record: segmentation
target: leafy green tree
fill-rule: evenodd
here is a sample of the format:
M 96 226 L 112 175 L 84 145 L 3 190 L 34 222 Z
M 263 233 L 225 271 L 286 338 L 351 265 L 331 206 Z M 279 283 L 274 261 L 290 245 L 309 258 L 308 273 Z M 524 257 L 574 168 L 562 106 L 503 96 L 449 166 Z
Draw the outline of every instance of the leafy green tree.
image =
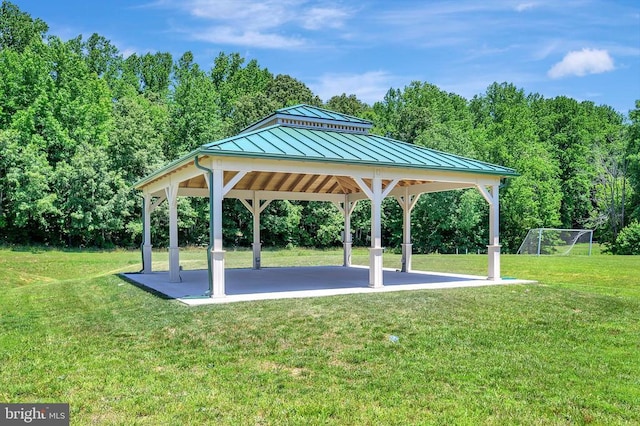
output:
M 235 133 L 281 107 L 302 103 L 322 106 L 321 101 L 304 83 L 288 75 L 274 76 L 254 60 L 246 62 L 238 53 L 219 53 L 210 71 L 202 71 L 188 51 L 174 64 L 170 53 L 133 54 L 124 59 L 110 41 L 96 33 L 84 40 L 79 36 L 65 42 L 47 34 L 47 24 L 21 11 L 16 5 L 3 0 L 0 14 L 0 238 L 5 241 L 26 241 L 78 245 L 129 245 L 140 239 L 140 199 L 129 190 L 131 184 L 160 165 L 207 143 Z M 413 82 L 402 89 L 390 89 L 383 100 L 370 107 L 351 94 L 331 97 L 324 107 L 374 121 L 372 132 L 424 146 L 515 168 L 522 176 L 505 181 L 501 188 L 501 236 L 506 251 L 515 250 L 528 228 L 544 226 L 597 227 L 597 239 L 608 242 L 615 252 L 632 243 L 635 230 L 628 222 L 640 219 L 640 101 L 629 115 L 629 123 L 612 108 L 562 97 L 547 100 L 538 94 L 527 94 L 510 84 L 493 84 L 482 94 L 469 101 L 426 82 Z M 421 252 L 471 250 L 487 243 L 488 205 L 475 189 L 423 195 L 413 213 L 414 249 Z M 328 203 L 273 202 L 263 213 L 263 239 L 266 245 L 338 245 L 343 217 Z M 208 220 L 207 199 L 181 199 L 179 203 L 180 238 L 183 243 L 206 244 Z M 237 200 L 224 200 L 225 244 L 248 245 L 251 241 L 251 216 Z M 387 246 L 397 249 L 402 241 L 402 211 L 393 199 L 383 202 L 383 237 Z M 361 201 L 351 217 L 355 244 L 369 245 L 370 203 Z M 169 238 L 165 205 L 152 214 L 154 242 L 161 245 Z
M 119 85 L 122 72 L 123 59 L 118 50 L 108 39 L 94 32 L 83 45 L 83 49 L 84 57 L 90 72 L 94 72 L 97 76 L 103 78 L 107 83 L 109 87 L 113 90 Z
M 56 140 L 50 140 L 50 148 L 53 152 L 54 162 L 63 159 L 67 159 L 74 154 L 74 144 L 85 143 L 93 145 L 107 146 L 108 136 L 112 126 L 111 115 L 111 94 L 106 82 L 90 71 L 82 56 L 75 48 L 75 40 L 65 43 L 53 36 L 49 41 L 53 79 L 52 102 L 51 108 L 54 116 L 72 141 L 70 146 L 59 145 Z
M 264 245 L 269 246 L 289 247 L 298 246 L 300 243 L 298 239 L 298 231 L 302 217 L 301 213 L 303 209 L 302 205 L 288 201 L 281 201 L 277 200 L 270 203 L 264 211 L 266 213 L 261 219 L 262 230 L 261 237 Z
M 317 106 L 321 106 L 322 102 L 304 83 L 288 75 L 279 74 L 267 84 L 266 91 L 267 97 L 275 103 L 278 108 L 300 104 L 307 104 Z
M 252 230 L 253 217 L 239 200 L 233 199 L 223 199 L 223 241 L 226 246 L 233 247 L 249 247 L 253 241 Z
M 50 67 L 47 58 L 47 46 L 41 45 L 31 45 L 22 52 L 18 52 L 10 49 L 0 49 L 0 128 L 8 128 L 15 122 L 17 114 L 32 106 L 39 99 L 49 99 L 49 94 L 52 90 L 52 80 L 49 74 Z
M 632 192 L 629 198 L 629 217 L 640 222 L 640 100 L 636 100 L 634 109 L 629 112 L 630 124 L 627 133 L 627 142 L 626 153 L 627 166 L 626 170 Z
M 135 53 L 127 57 L 122 63 L 121 77 L 118 81 L 114 88 L 114 97 L 118 98 L 125 95 L 142 94 L 143 92 L 143 84 L 141 80 L 141 58 Z
M 106 151 L 100 147 L 83 143 L 78 146 L 75 154 L 69 162 L 63 161 L 57 164 L 55 175 L 52 180 L 57 197 L 56 201 L 62 218 L 59 229 L 60 236 L 67 244 L 75 246 L 82 245 L 112 246 L 123 239 L 122 233 L 131 210 L 133 201 L 128 195 L 129 189 L 120 175 L 111 165 Z
M 167 129 L 169 113 L 167 104 L 150 101 L 146 96 L 133 95 L 122 98 L 113 103 L 113 113 L 114 126 L 109 136 L 109 141 L 107 152 L 115 170 L 119 171 L 126 182 L 131 184 L 154 171 L 166 162 L 163 151 Z
M 626 255 L 640 255 L 640 222 L 634 221 L 621 230 L 617 237 L 613 249 L 614 254 Z
M 29 46 L 34 43 L 41 43 L 45 35 L 48 30 L 48 26 L 45 22 L 38 18 L 34 20 L 28 13 L 22 11 L 14 4 L 7 1 L 3 1 L 0 7 L 0 49 L 9 49 L 21 53 Z
M 151 91 L 157 93 L 164 93 L 169 89 L 170 77 L 173 65 L 173 60 L 171 54 L 164 52 L 158 52 L 154 54 L 147 53 L 140 58 L 140 65 L 141 81 L 145 92 Z
M 595 171 L 591 192 L 594 209 L 590 218 L 588 225 L 597 229 L 596 238 L 610 245 L 614 244 L 618 233 L 624 226 L 626 197 L 628 192 L 626 171 L 627 163 L 625 156 L 627 143 L 621 115 L 609 107 L 603 106 L 593 107 L 591 112 L 593 119 L 589 131 L 592 138 L 591 149 Z
M 341 233 L 344 221 L 341 213 L 331 203 L 325 202 L 306 202 L 301 203 L 302 209 L 300 216 L 300 226 L 297 228 L 298 240 L 299 245 L 307 247 L 328 247 L 335 246 L 341 243 Z
M 363 118 L 370 114 L 371 107 L 361 101 L 353 94 L 347 96 L 344 92 L 342 95 L 332 97 L 326 102 L 325 107 L 330 110 L 353 116 Z
M 241 97 L 254 94 L 260 92 L 266 92 L 268 84 L 273 78 L 272 74 L 266 69 L 261 68 L 256 60 L 252 60 L 244 67 L 242 66 L 246 60 L 237 53 L 227 55 L 221 52 L 214 60 L 214 65 L 210 72 L 210 77 L 217 95 L 216 102 L 220 116 L 226 121 L 234 115 L 234 107 L 237 100 Z M 234 126 L 229 126 L 228 129 L 232 128 Z M 230 132 L 225 135 L 230 136 Z
M 187 52 L 179 60 L 174 69 L 175 77 L 173 95 L 173 101 L 170 105 L 170 116 L 169 123 L 170 135 L 165 151 L 165 157 L 171 160 L 187 153 L 205 143 L 214 141 L 222 136 L 222 124 L 218 106 L 218 94 L 211 80 L 193 60 L 192 52 Z
M 488 241 L 487 216 L 488 208 L 482 196 L 476 190 L 465 190 L 426 194 L 421 196 L 412 214 L 412 238 L 415 251 L 420 253 L 441 252 L 439 253 L 475 252 L 479 249 L 484 249 Z M 401 211 L 397 211 L 392 217 L 396 217 L 401 226 Z M 397 232 L 398 245 L 402 237 L 401 228 Z
M 375 133 L 388 136 L 407 142 L 414 143 L 422 133 L 428 130 L 433 131 L 434 127 L 441 125 L 455 128 L 463 132 L 469 132 L 473 129 L 471 117 L 467 109 L 466 100 L 460 96 L 448 93 L 431 84 L 415 81 L 402 90 L 398 89 L 390 89 L 382 102 L 377 102 L 373 108 L 376 114 Z
M 376 124 L 373 132 L 434 149 L 471 157 L 475 156 L 476 140 L 483 134 L 473 127 L 473 117 L 468 108 L 466 100 L 460 96 L 445 92 L 428 83 L 413 82 L 402 90 L 390 89 L 383 102 L 375 103 L 373 109 Z M 437 251 L 454 252 L 456 248 L 465 249 L 472 249 L 476 247 L 478 239 L 486 238 L 482 224 L 488 220 L 486 204 L 473 192 L 454 191 L 445 193 L 423 195 L 413 212 L 414 230 L 413 236 L 414 250 L 421 252 Z M 386 206 L 388 220 L 384 225 L 390 244 L 397 248 L 402 243 L 402 213 L 395 202 Z M 467 220 L 459 218 L 458 210 L 463 211 Z
M 238 134 L 245 128 L 259 120 L 272 114 L 279 106 L 273 100 L 269 99 L 265 93 L 261 92 L 246 94 L 241 96 L 234 101 L 233 115 L 227 119 L 227 129 L 225 133 L 232 135 Z
M 532 99 L 532 109 L 538 126 L 538 137 L 549 144 L 553 154 L 558 160 L 562 190 L 562 197 L 560 211 L 562 226 L 566 228 L 582 228 L 589 217 L 592 209 L 590 190 L 596 174 L 592 150 L 593 142 L 588 124 L 592 119 L 592 104 L 586 103 L 580 104 L 573 99 L 562 97 L 548 100 L 538 97 Z
M 529 102 L 523 91 L 510 84 L 493 83 L 484 95 L 474 97 L 470 104 L 478 131 L 484 135 L 477 140 L 484 142 L 477 147 L 478 154 L 483 160 L 514 168 L 522 175 L 516 178 L 509 179 L 501 190 L 500 217 L 501 234 L 504 250 L 515 251 L 519 243 L 525 236 L 528 229 L 538 227 L 557 227 L 560 223 L 560 210 L 562 195 L 559 176 L 560 171 L 558 162 L 551 153 L 551 146 L 539 140 L 536 124 Z
M 60 214 L 56 206 L 57 195 L 51 191 L 50 184 L 55 172 L 47 160 L 46 152 L 39 148 L 37 143 L 22 139 L 17 131 L 0 131 L 0 144 L 3 154 L 0 163 L 3 173 L 0 177 L 0 190 L 2 199 L 0 209 L 0 234 L 5 239 L 11 242 L 19 242 L 30 241 L 36 243 L 46 243 L 53 242 L 49 233 L 52 224 Z

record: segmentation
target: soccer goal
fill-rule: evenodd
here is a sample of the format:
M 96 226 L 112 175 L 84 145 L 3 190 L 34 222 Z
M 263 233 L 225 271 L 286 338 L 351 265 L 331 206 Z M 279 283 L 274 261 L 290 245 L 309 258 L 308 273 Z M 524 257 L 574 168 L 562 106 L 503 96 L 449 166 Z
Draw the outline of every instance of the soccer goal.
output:
M 518 254 L 549 255 L 553 254 L 558 255 L 567 255 L 572 254 L 587 255 L 591 255 L 593 238 L 593 230 L 581 229 L 536 228 L 529 230 L 517 253 Z

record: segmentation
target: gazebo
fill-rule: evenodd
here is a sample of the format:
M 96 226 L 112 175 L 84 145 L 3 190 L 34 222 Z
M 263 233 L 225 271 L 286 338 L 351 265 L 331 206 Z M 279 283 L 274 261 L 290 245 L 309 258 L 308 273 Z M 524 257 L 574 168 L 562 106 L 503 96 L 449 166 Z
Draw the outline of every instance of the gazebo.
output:
M 350 218 L 357 201 L 368 199 L 371 203 L 371 241 L 369 264 L 369 288 L 383 288 L 383 252 L 381 226 L 381 203 L 387 197 L 394 197 L 403 209 L 402 272 L 411 272 L 411 212 L 421 194 L 475 187 L 489 204 L 488 279 L 500 281 L 499 205 L 499 186 L 502 178 L 518 176 L 512 169 L 451 154 L 368 133 L 373 124 L 363 119 L 303 104 L 280 109 L 245 129 L 235 136 L 206 144 L 137 182 L 134 187 L 142 193 L 144 200 L 142 257 L 144 274 L 152 272 L 151 212 L 166 200 L 169 208 L 169 282 L 180 282 L 177 197 L 208 197 L 210 207 L 209 246 L 207 251 L 209 298 L 225 298 L 225 252 L 223 248 L 222 203 L 224 198 L 237 198 L 253 214 L 253 269 L 261 269 L 260 214 L 272 200 L 313 200 L 333 203 L 344 215 L 344 266 L 351 266 L 351 240 Z

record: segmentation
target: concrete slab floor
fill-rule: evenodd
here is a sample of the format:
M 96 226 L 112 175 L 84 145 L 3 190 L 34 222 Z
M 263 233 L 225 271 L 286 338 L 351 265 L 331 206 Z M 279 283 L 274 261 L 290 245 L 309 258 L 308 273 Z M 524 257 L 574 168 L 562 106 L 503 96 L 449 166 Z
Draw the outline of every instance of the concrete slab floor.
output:
M 180 272 L 182 282 L 174 283 L 169 282 L 169 274 L 165 271 L 154 272 L 150 274 L 130 273 L 120 274 L 126 279 L 134 284 L 163 298 L 176 299 L 190 306 L 261 300 L 326 296 L 346 294 L 469 287 L 495 285 L 534 283 L 534 281 L 512 279 L 490 281 L 486 277 L 469 275 L 416 271 L 405 273 L 392 269 L 384 269 L 383 274 L 384 287 L 376 289 L 368 287 L 369 273 L 368 267 L 317 266 L 313 267 L 286 267 L 255 269 L 226 269 L 225 274 L 226 296 L 218 298 L 208 298 L 207 270 L 184 270 Z

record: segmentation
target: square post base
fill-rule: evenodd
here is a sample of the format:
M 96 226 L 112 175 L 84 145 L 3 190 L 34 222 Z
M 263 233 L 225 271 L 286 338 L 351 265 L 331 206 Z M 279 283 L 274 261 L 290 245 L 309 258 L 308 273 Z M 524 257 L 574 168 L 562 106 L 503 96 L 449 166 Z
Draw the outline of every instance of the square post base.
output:
M 348 267 L 350 267 L 352 263 L 351 262 L 352 243 L 350 242 L 343 242 L 343 266 Z
M 383 248 L 370 248 L 370 260 L 369 283 L 369 287 L 374 288 L 379 288 L 383 287 Z
M 173 283 L 181 281 L 180 275 L 179 254 L 179 247 L 169 247 L 169 281 Z
M 401 272 L 410 272 L 412 269 L 412 244 L 402 244 L 402 251 L 401 268 Z
M 143 268 L 142 273 L 147 274 L 152 273 L 152 245 L 150 244 L 144 244 L 143 247 L 142 251 L 143 257 Z
M 252 243 L 253 257 L 253 269 L 257 270 L 261 269 L 261 243 Z
M 500 253 L 501 245 L 487 245 L 488 253 L 488 280 L 501 280 L 500 257 Z
M 211 263 L 210 280 L 212 280 L 210 287 L 212 290 L 210 297 L 215 298 L 225 297 L 225 251 L 219 251 L 211 250 L 210 254 L 211 258 Z

